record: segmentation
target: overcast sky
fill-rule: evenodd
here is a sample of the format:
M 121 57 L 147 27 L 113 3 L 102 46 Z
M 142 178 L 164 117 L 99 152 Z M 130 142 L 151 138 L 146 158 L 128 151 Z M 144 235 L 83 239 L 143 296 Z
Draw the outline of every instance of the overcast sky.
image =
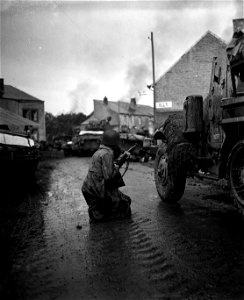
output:
M 194 44 L 209 30 L 227 42 L 231 39 L 232 31 L 232 18 L 244 18 L 244 11 L 243 0 L 191 0 L 169 1 L 1 1 L 1 76 L 7 84 L 14 86 L 40 99 L 45 101 L 45 110 L 55 115 L 62 113 L 75 112 L 90 113 L 93 109 L 93 99 L 103 99 L 106 95 L 110 101 L 128 100 L 132 97 L 136 97 L 139 103 L 153 105 L 152 96 L 146 86 L 152 82 L 152 67 L 151 42 L 149 38 L 152 31 L 154 36 L 156 79 L 162 75 Z

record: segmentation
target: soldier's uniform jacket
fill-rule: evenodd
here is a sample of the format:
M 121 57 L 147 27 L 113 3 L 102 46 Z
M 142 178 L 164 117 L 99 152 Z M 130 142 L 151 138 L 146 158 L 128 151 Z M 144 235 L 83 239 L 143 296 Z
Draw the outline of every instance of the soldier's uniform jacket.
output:
M 113 187 L 108 188 L 107 182 L 116 176 L 118 172 L 115 168 L 113 163 L 114 159 L 113 150 L 105 145 L 101 144 L 99 148 L 92 157 L 87 176 L 83 182 L 82 191 L 88 192 L 94 196 L 94 198 L 101 199 L 105 199 L 109 194 L 110 198 L 112 193 Z M 93 203 L 88 203 L 89 207 Z

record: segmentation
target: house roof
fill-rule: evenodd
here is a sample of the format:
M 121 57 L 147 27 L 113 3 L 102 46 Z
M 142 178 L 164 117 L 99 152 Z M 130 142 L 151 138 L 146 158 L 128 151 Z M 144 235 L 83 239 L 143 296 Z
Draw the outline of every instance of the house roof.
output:
M 144 116 L 153 116 L 153 107 L 145 105 L 136 104 L 133 110 L 131 104 L 131 103 L 120 101 L 116 102 L 110 101 L 108 101 L 108 105 L 107 105 L 110 110 L 119 114 L 130 114 Z M 97 103 L 98 104 L 104 106 L 103 100 L 94 100 L 94 102 L 96 101 Z
M 185 52 L 171 67 L 156 80 L 156 83 L 160 81 L 165 75 L 166 74 L 172 70 L 180 61 L 184 55 L 188 54 L 194 48 L 195 48 L 200 41 L 209 35 L 210 35 L 216 39 L 224 49 L 225 48 L 227 47 L 227 43 L 222 39 L 215 34 L 208 30 L 205 34 L 198 39 L 193 46 L 189 47 L 191 48 Z
M 44 101 L 30 95 L 10 85 L 4 85 L 4 90 L 3 94 L 0 98 L 4 99 L 15 100 L 31 100 L 44 102 Z
M 94 113 L 91 113 L 86 120 L 81 123 L 82 124 L 89 124 L 90 121 L 98 121 L 98 119 L 94 117 Z
M 1 126 L 3 124 L 9 125 L 24 126 L 28 125 L 30 126 L 37 127 L 40 125 L 28 119 L 21 117 L 21 116 L 10 111 L 2 108 L 0 106 L 0 122 Z

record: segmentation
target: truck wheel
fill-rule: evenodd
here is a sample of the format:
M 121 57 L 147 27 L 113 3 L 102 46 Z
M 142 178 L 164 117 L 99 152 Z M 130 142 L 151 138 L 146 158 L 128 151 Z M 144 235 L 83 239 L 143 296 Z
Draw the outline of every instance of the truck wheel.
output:
M 168 155 L 168 147 L 166 144 L 162 144 L 162 146 L 158 149 L 155 160 L 155 165 L 154 169 L 155 181 L 156 187 L 159 195 L 162 200 L 169 203 L 174 203 L 180 200 L 184 192 L 186 180 L 186 170 L 184 167 L 186 149 L 185 144 L 180 144 L 175 146 Z
M 244 140 L 242 140 L 237 143 L 233 148 L 229 157 L 228 166 L 229 180 L 231 192 L 231 194 L 238 208 L 244 216 Z

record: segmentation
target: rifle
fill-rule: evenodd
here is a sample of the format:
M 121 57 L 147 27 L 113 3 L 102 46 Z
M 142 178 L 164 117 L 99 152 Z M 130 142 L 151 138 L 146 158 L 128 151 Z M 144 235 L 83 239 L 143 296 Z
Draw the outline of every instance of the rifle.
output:
M 127 163 L 127 164 L 124 172 L 122 176 L 123 177 L 127 170 L 129 165 L 130 153 L 131 155 L 137 146 L 137 144 L 134 144 L 133 146 L 119 156 L 120 157 L 116 160 L 115 164 L 119 166 L 120 169 L 125 162 Z
M 114 177 L 107 180 L 106 181 L 105 183 L 106 185 L 109 189 L 113 188 L 117 188 L 125 186 L 125 184 L 123 178 L 122 178 L 125 174 L 128 169 L 129 164 L 130 154 L 132 154 L 134 150 L 137 146 L 137 143 L 130 148 L 119 156 L 119 158 L 115 161 L 115 165 L 119 166 L 120 169 L 125 162 L 127 163 L 124 171 L 122 175 L 119 171 Z

